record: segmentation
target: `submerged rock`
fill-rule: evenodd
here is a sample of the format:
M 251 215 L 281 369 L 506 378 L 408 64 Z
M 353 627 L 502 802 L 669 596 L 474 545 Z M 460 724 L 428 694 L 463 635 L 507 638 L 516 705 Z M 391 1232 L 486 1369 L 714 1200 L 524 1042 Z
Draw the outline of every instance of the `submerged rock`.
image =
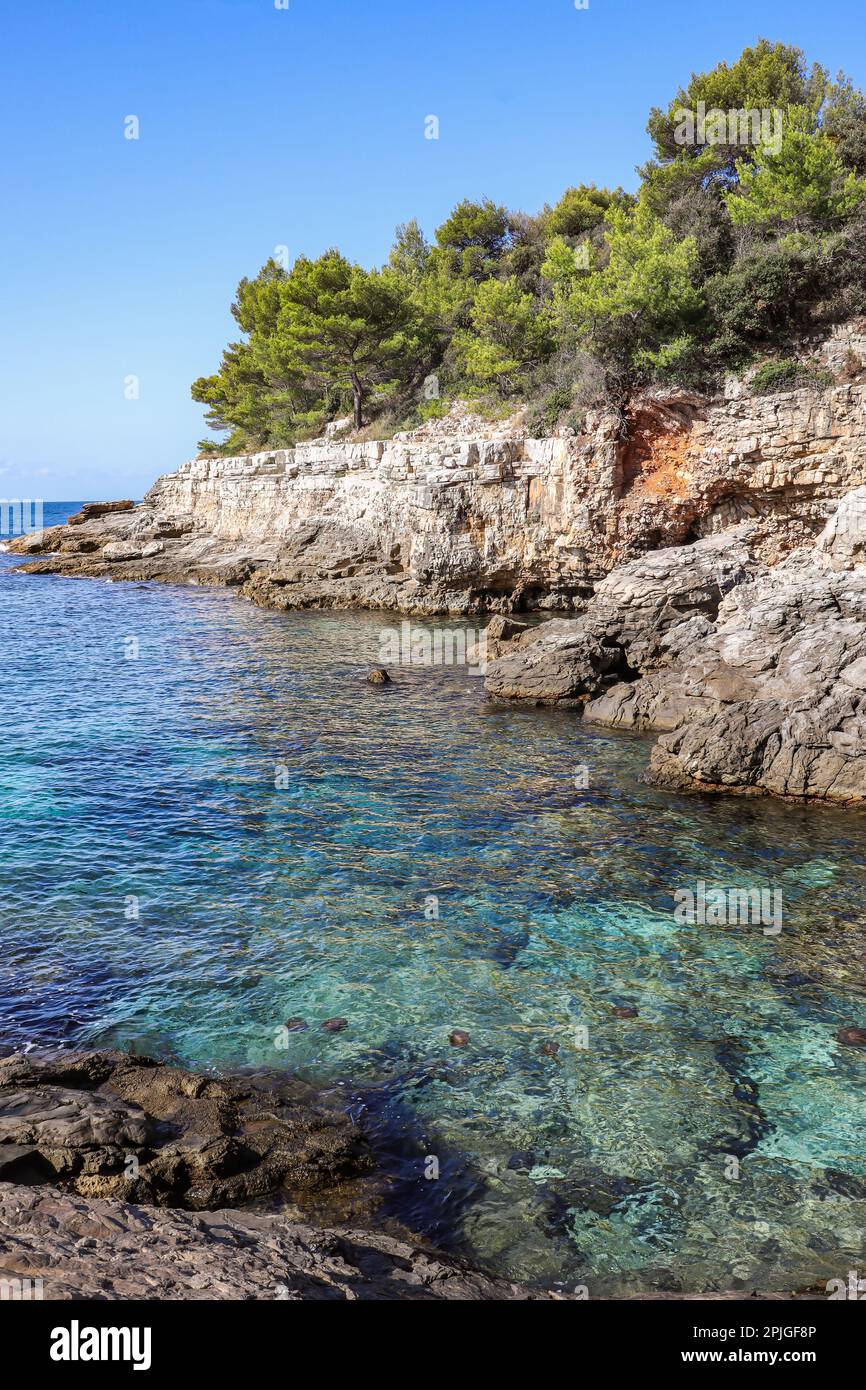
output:
M 506 1166 L 508 1171 L 529 1171 L 535 1166 L 536 1160 L 534 1153 L 531 1151 L 519 1151 L 510 1155 Z

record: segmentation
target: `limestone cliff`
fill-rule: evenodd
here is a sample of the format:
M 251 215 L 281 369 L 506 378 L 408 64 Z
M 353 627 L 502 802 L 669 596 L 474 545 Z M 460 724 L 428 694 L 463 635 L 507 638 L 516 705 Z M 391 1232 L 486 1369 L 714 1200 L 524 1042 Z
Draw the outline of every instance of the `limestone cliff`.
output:
M 756 555 L 770 563 L 819 533 L 841 497 L 866 482 L 865 385 L 841 364 L 866 355 L 866 333 L 848 324 L 814 349 L 839 380 L 835 386 L 756 398 L 742 382 L 731 381 L 723 398 L 710 400 L 680 392 L 656 393 L 634 404 L 625 433 L 620 417 L 599 412 L 587 419 L 586 434 L 530 439 L 517 419 L 498 426 L 459 413 L 386 441 L 318 440 L 282 450 L 234 458 L 200 458 L 157 480 L 140 508 L 83 519 L 82 524 L 12 545 L 14 550 L 59 552 L 36 566 L 42 571 L 244 585 L 249 598 L 281 608 L 320 606 L 392 608 L 411 613 L 481 613 L 535 609 L 580 611 L 599 580 L 618 564 L 652 549 L 691 542 L 749 519 L 759 522 L 753 541 Z

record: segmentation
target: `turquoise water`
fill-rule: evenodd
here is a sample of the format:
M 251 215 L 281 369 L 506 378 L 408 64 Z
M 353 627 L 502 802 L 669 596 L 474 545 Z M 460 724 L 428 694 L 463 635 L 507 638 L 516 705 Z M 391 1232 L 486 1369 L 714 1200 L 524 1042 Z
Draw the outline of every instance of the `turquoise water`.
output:
M 787 1288 L 844 1276 L 866 1260 L 866 1053 L 834 1042 L 841 1024 L 866 1024 L 866 821 L 858 815 L 750 801 L 689 800 L 641 785 L 647 741 L 583 729 L 574 714 L 493 706 L 478 681 L 455 669 L 402 669 L 384 690 L 364 683 L 387 615 L 265 613 L 224 592 L 21 576 L 0 556 L 5 731 L 0 753 L 0 1042 L 130 1046 L 200 1066 L 254 1064 L 293 1068 L 315 1082 L 345 1084 L 346 1103 L 365 1115 L 392 1180 L 386 1211 L 511 1277 L 587 1285 L 591 1294 L 639 1288 Z M 775 937 L 755 926 L 685 926 L 673 919 L 673 892 L 698 881 L 783 891 L 785 928 Z M 448 1046 L 453 1027 L 471 1034 L 466 1049 Z M 298 1016 L 309 1027 L 279 1035 L 280 1024 Z M 426 1157 L 439 1159 L 439 1179 L 424 1178 Z M 321 1028 L 334 1015 L 349 1020 L 341 1033 Z M 618 1005 L 637 1006 L 637 1018 L 616 1018 Z M 587 766 L 589 787 L 575 788 L 578 766 Z

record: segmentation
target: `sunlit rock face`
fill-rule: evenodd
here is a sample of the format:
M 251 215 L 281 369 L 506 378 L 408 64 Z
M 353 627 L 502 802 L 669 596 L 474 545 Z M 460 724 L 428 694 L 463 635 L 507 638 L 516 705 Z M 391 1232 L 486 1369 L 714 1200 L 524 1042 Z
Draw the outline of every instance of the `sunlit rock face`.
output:
M 750 546 L 757 527 L 745 526 L 725 535 L 659 551 L 620 567 L 601 583 L 581 618 L 542 624 L 504 646 L 487 671 L 487 688 L 493 696 L 545 704 L 582 704 L 584 720 L 592 724 L 660 733 L 652 755 L 648 777 L 656 784 L 678 790 L 723 791 L 856 803 L 866 800 L 866 568 L 835 568 L 823 542 L 799 549 L 772 568 L 759 564 Z M 844 498 L 839 511 L 852 510 Z
M 627 426 L 613 413 L 588 412 L 584 434 L 530 439 L 519 415 L 494 425 L 457 407 L 444 418 L 388 440 L 356 441 L 335 436 L 258 454 L 195 459 L 157 481 L 140 507 L 115 513 L 96 508 L 78 524 L 14 542 L 12 548 L 35 555 L 53 552 L 39 567 L 75 574 L 241 584 L 249 599 L 273 607 L 387 607 L 410 613 L 580 612 L 600 580 L 619 565 L 653 550 L 687 544 L 753 521 L 753 557 L 770 566 L 821 534 L 840 499 L 866 486 L 866 384 L 844 380 L 834 387 L 755 397 L 744 382 L 728 381 L 725 394 L 713 400 L 682 392 L 656 392 L 633 403 Z M 854 326 L 840 326 L 814 353 L 841 380 L 845 353 L 866 351 L 866 341 Z M 844 535 L 828 539 L 826 547 L 840 565 L 860 555 L 848 518 Z

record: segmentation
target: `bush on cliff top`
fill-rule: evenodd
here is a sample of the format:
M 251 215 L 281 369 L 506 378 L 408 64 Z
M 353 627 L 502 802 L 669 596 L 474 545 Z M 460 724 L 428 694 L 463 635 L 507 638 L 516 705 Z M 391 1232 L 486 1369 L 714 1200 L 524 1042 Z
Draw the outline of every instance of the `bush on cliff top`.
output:
M 489 408 L 528 400 L 533 427 L 548 429 L 600 399 L 624 406 L 633 391 L 657 381 L 711 387 L 724 371 L 741 367 L 760 351 L 777 351 L 798 333 L 866 310 L 866 98 L 841 74 L 835 81 L 794 47 L 761 40 L 735 60 L 693 76 L 665 108 L 653 108 L 647 128 L 655 146 L 635 194 L 578 183 L 535 215 L 512 211 L 488 199 L 460 201 L 429 243 L 416 220 L 400 226 L 386 266 L 366 271 L 332 249 L 317 259 L 300 258 L 291 268 L 269 261 L 254 279 L 242 279 L 232 311 L 243 336 L 227 346 L 218 371 L 193 383 L 192 396 L 207 407 L 207 424 L 227 437 L 211 447 L 229 452 L 284 445 L 321 430 L 327 420 L 352 412 L 356 423 L 406 428 L 436 414 L 440 403 L 464 395 Z
M 753 393 L 757 395 L 766 395 L 809 387 L 819 389 L 830 384 L 833 380 L 832 376 L 815 365 L 802 363 L 792 359 L 782 359 L 763 363 L 755 372 L 750 382 Z

